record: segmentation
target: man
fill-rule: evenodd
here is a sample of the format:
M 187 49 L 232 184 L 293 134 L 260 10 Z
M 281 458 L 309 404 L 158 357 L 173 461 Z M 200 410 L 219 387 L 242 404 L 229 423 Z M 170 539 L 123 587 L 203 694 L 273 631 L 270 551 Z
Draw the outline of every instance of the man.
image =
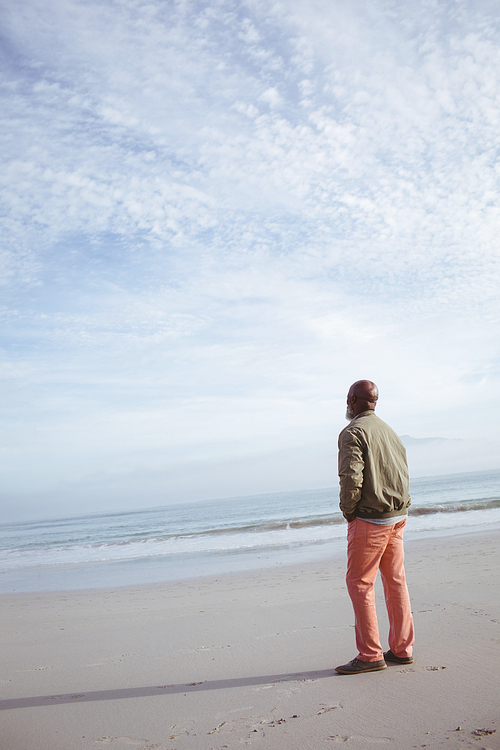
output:
M 346 418 L 351 421 L 340 433 L 338 442 L 339 452 L 340 508 L 348 523 L 348 553 L 346 583 L 354 610 L 356 643 L 359 653 L 350 663 L 335 668 L 341 674 L 355 674 L 386 669 L 387 661 L 403 664 L 413 663 L 412 646 L 414 642 L 414 630 L 404 568 L 403 533 L 410 503 L 408 471 L 405 448 L 396 433 L 374 413 L 379 391 L 372 381 L 362 380 L 351 385 L 347 397 Z M 375 606 L 374 583 L 380 568 L 389 620 L 389 650 L 384 653 L 380 644 Z

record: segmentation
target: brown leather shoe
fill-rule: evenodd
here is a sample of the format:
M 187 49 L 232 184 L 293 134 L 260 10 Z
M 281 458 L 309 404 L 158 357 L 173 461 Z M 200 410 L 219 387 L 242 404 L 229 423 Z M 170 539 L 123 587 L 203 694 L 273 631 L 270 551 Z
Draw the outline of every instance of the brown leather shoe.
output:
M 334 669 L 341 674 L 357 674 L 367 672 L 379 671 L 388 668 L 384 660 L 372 662 L 365 662 L 355 658 L 352 661 L 344 665 L 339 666 Z
M 413 657 L 398 657 L 390 650 L 386 651 L 388 652 L 384 652 L 384 657 L 385 661 L 392 662 L 400 664 L 410 664 L 414 662 Z

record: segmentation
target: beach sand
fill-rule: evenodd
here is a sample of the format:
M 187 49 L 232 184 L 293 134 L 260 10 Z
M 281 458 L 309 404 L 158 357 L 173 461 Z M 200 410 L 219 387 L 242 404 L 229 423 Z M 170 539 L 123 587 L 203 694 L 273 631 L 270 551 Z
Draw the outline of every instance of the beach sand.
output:
M 385 671 L 342 677 L 333 668 L 356 656 L 352 611 L 344 583 L 345 555 L 318 563 L 294 567 L 276 566 L 269 570 L 151 586 L 81 592 L 3 595 L 0 599 L 2 652 L 0 716 L 0 750 L 217 750 L 239 748 L 302 750 L 327 750 L 341 744 L 354 750 L 373 747 L 449 749 L 500 749 L 500 549 L 498 532 L 476 532 L 445 538 L 411 540 L 406 542 L 407 574 L 416 627 L 415 663 L 408 666 L 390 665 Z M 379 581 L 377 595 L 380 631 L 385 646 L 388 628 Z

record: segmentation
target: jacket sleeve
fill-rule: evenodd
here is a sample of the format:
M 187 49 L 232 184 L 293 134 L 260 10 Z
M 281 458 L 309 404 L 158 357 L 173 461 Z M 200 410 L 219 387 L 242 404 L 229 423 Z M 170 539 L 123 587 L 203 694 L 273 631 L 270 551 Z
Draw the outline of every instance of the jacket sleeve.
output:
M 352 521 L 356 516 L 356 507 L 360 500 L 363 483 L 364 459 L 364 451 L 362 442 L 356 433 L 346 429 L 340 434 L 339 439 L 338 467 L 340 491 L 340 508 L 347 521 Z

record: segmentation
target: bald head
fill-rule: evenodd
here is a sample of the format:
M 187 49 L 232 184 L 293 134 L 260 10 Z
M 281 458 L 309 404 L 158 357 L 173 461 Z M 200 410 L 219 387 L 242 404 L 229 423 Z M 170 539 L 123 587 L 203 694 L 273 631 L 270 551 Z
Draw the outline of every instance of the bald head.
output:
M 378 388 L 374 382 L 367 380 L 360 380 L 352 384 L 347 395 L 347 402 L 346 419 L 351 420 L 359 414 L 365 411 L 374 410 L 378 399 Z

